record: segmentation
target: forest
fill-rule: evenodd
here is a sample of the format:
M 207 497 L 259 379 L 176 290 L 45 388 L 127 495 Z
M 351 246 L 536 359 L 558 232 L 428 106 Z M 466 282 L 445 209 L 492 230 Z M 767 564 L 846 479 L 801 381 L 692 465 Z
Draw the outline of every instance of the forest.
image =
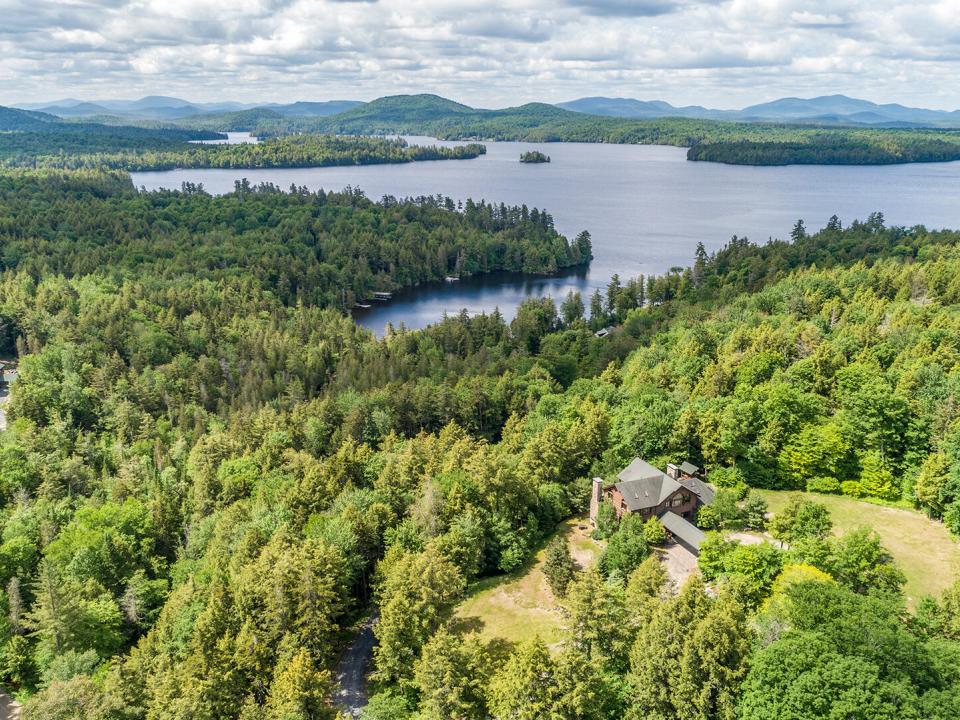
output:
M 745 165 L 779 165 L 802 164 L 870 165 L 921 162 L 946 162 L 960 159 L 959 146 L 954 140 L 913 131 L 892 136 L 888 133 L 876 131 L 853 134 L 834 131 L 812 134 L 803 141 L 720 141 L 695 145 L 688 150 L 687 160 Z
M 371 201 L 355 188 L 339 192 L 310 191 L 295 187 L 286 193 L 271 185 L 252 186 L 242 179 L 230 194 L 215 197 L 188 183 L 181 191 L 136 192 L 127 174 L 103 172 L 19 171 L 0 174 L 0 231 L 2 268 L 24 272 L 39 281 L 51 274 L 74 276 L 97 273 L 116 282 L 134 278 L 145 284 L 181 277 L 242 284 L 255 280 L 285 303 L 347 308 L 379 291 L 389 291 L 444 277 L 454 272 L 467 274 L 502 270 L 546 273 L 589 262 L 592 250 L 588 233 L 570 242 L 554 230 L 552 217 L 546 211 L 467 201 L 459 210 L 450 198 L 428 197 Z
M 343 137 L 328 135 L 293 135 L 271 138 L 255 143 L 223 144 L 198 144 L 170 138 L 165 135 L 124 138 L 124 142 L 117 143 L 113 135 L 75 136 L 65 139 L 63 133 L 0 133 L 0 167 L 48 169 L 111 169 L 128 171 L 167 170 L 177 168 L 283 168 L 402 163 L 428 160 L 473 159 L 485 153 L 485 146 L 474 143 L 453 147 L 409 145 L 403 138 Z
M 25 700 L 25 720 L 315 719 L 335 717 L 332 669 L 356 622 L 376 606 L 380 614 L 369 720 L 472 718 L 954 719 L 960 712 L 960 585 L 907 609 L 901 573 L 875 536 L 864 530 L 833 537 L 822 507 L 800 501 L 775 516 L 769 531 L 789 545 L 738 546 L 712 534 L 701 556 L 703 577 L 671 592 L 658 563 L 647 560 L 658 533 L 629 521 L 603 523 L 606 551 L 595 569 L 575 572 L 565 552 L 552 552 L 571 640 L 562 646 L 489 644 L 447 622 L 470 582 L 521 568 L 562 520 L 583 511 L 591 476 L 615 473 L 635 454 L 657 463 L 687 459 L 708 467 L 721 492 L 712 523 L 719 528 L 766 523 L 753 488 L 807 489 L 920 508 L 960 532 L 960 359 L 960 232 L 886 226 L 880 213 L 844 227 L 838 217 L 814 234 L 798 222 L 787 240 L 758 245 L 739 237 L 711 256 L 700 247 L 690 267 L 652 278 L 613 279 L 604 294 L 527 300 L 509 323 L 500 314 L 451 316 L 421 332 L 395 328 L 379 341 L 342 312 L 356 298 L 449 273 L 510 267 L 542 272 L 591 258 L 589 234 L 569 241 L 555 232 L 549 212 L 435 198 L 369 200 L 356 190 L 332 193 L 247 185 L 217 199 L 190 185 L 177 192 L 136 193 L 124 175 L 104 171 L 15 171 L 0 173 L 0 350 L 20 364 L 0 451 L 0 681 Z

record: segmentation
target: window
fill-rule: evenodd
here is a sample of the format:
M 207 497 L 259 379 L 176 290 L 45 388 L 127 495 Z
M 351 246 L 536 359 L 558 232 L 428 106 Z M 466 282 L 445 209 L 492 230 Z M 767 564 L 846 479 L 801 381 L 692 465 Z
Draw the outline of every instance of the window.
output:
M 674 507 L 678 507 L 684 504 L 685 499 L 681 496 L 676 496 L 671 502 L 671 506 Z

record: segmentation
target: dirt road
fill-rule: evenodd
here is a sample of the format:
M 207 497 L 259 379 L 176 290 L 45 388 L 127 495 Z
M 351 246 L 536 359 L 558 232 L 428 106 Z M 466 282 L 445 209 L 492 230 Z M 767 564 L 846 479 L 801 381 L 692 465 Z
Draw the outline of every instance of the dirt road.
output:
M 0 720 L 18 720 L 21 716 L 21 705 L 11 697 L 0 689 Z
M 373 653 L 376 642 L 373 630 L 378 616 L 373 615 L 363 623 L 354 639 L 344 652 L 338 665 L 336 678 L 339 685 L 334 697 L 335 704 L 352 717 L 358 718 L 367 702 L 367 675 L 371 669 Z

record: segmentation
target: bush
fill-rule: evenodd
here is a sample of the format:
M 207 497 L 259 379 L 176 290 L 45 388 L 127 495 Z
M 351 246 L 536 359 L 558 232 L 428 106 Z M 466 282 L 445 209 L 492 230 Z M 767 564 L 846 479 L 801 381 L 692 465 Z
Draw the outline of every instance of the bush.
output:
M 94 650 L 87 650 L 81 653 L 74 650 L 69 650 L 53 658 L 48 667 L 43 674 L 43 681 L 46 686 L 56 682 L 65 682 L 79 675 L 91 675 L 101 660 Z
M 658 518 L 653 517 L 646 522 L 643 529 L 644 539 L 648 545 L 662 545 L 666 540 L 666 532 L 662 524 Z
M 616 573 L 625 578 L 647 557 L 648 553 L 647 543 L 644 536 L 644 523 L 638 515 L 625 515 L 621 521 L 619 529 L 610 539 L 599 560 L 598 564 L 602 573 L 609 577 Z
M 697 513 L 697 523 L 703 530 L 714 530 L 719 529 L 720 524 L 720 520 L 715 510 L 710 506 L 702 506 Z
M 806 489 L 809 492 L 815 492 L 829 494 L 841 493 L 841 485 L 840 481 L 832 477 L 819 476 L 811 478 L 807 480 Z
M 596 539 L 607 539 L 617 531 L 618 523 L 616 512 L 612 505 L 608 502 L 602 501 L 598 510 L 596 524 L 596 528 L 592 535 Z
M 714 485 L 719 488 L 725 488 L 734 487 L 742 484 L 746 484 L 746 478 L 742 470 L 736 467 L 717 468 L 710 472 L 708 480 Z
M 766 525 L 766 516 L 768 509 L 768 502 L 758 493 L 751 491 L 747 496 L 741 509 L 741 521 L 744 528 L 755 530 L 762 530 Z
M 843 481 L 840 486 L 842 494 L 853 497 L 861 497 L 863 494 L 860 483 L 857 481 L 848 480 L 850 481 Z

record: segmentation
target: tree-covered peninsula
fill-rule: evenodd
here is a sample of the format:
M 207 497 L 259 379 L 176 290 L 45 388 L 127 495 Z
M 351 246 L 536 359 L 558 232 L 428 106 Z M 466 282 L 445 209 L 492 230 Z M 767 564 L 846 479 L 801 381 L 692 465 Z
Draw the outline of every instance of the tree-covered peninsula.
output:
M 22 167 L 56 169 L 113 169 L 129 171 L 164 170 L 179 168 L 225 168 L 240 169 L 314 167 L 400 163 L 428 160 L 473 159 L 485 153 L 485 146 L 475 143 L 453 147 L 411 145 L 401 138 L 349 137 L 310 134 L 273 137 L 257 143 L 213 144 L 173 141 L 162 135 L 155 138 L 148 135 L 140 142 L 126 142 L 114 144 L 110 135 L 102 136 L 96 144 L 83 139 L 75 143 L 66 143 L 60 133 L 0 133 L 0 167 Z

